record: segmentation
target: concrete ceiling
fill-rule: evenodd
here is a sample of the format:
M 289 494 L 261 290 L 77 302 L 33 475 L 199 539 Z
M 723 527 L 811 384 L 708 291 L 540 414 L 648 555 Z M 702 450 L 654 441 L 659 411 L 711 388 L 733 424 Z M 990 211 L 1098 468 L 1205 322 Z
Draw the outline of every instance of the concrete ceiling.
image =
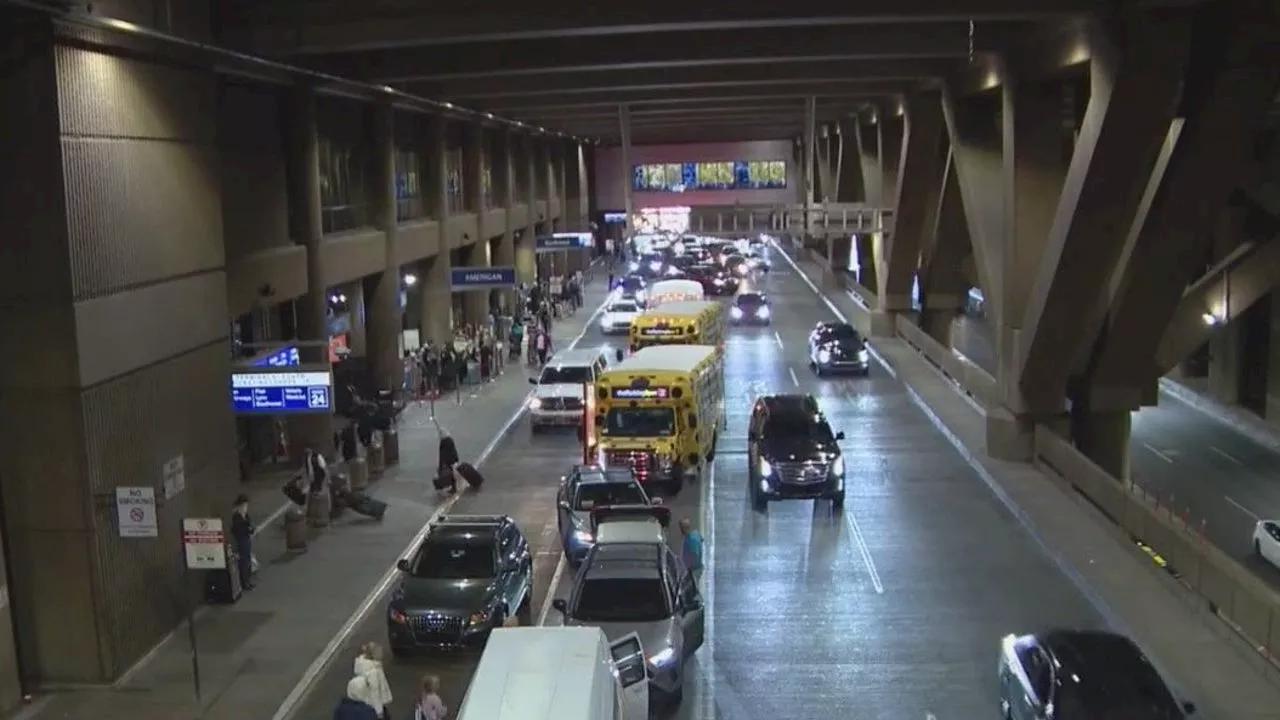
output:
M 222 6 L 223 42 L 334 75 L 372 82 L 514 119 L 558 132 L 615 143 L 620 133 L 619 109 L 629 107 L 635 143 L 784 138 L 801 132 L 806 97 L 816 97 L 820 122 L 829 122 L 869 106 L 895 107 L 903 93 L 959 72 L 1069 20 L 1115 4 L 1107 0 L 800 0 L 721 5 L 664 0 L 613 4 L 572 0 L 509 11 L 501 7 L 428 9 L 417 0 L 226 0 Z

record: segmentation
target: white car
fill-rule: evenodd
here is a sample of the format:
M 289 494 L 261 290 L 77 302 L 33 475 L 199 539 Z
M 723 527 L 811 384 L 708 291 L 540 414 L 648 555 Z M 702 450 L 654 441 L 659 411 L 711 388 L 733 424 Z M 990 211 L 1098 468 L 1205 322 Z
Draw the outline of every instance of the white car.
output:
M 533 397 L 529 400 L 529 413 L 532 432 L 536 433 L 547 427 L 577 427 L 582 424 L 587 390 L 608 365 L 607 355 L 601 350 L 576 349 L 557 352 L 542 370 L 539 376 L 528 378 L 534 387 Z
M 607 307 L 600 320 L 600 331 L 605 334 L 624 334 L 628 332 L 634 319 L 641 311 L 640 306 L 633 300 L 617 299 Z
M 1280 521 L 1272 520 L 1262 520 L 1256 523 L 1252 541 L 1254 553 L 1274 566 L 1280 569 Z

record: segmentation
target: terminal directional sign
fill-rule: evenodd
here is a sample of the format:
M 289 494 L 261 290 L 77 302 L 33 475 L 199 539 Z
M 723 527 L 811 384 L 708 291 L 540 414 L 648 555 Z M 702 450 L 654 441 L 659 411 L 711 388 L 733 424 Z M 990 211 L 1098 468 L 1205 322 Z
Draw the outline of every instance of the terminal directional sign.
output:
M 502 267 L 459 267 L 451 269 L 451 287 L 453 291 L 487 290 L 498 288 L 508 288 L 516 285 L 516 269 L 510 265 Z
M 549 235 L 535 237 L 535 253 L 541 253 L 588 249 L 594 247 L 594 239 L 591 233 L 556 233 Z
M 300 370 L 291 372 L 269 371 L 234 371 L 231 376 L 231 394 L 233 409 L 238 414 L 279 414 L 332 412 L 332 376 L 330 372 Z

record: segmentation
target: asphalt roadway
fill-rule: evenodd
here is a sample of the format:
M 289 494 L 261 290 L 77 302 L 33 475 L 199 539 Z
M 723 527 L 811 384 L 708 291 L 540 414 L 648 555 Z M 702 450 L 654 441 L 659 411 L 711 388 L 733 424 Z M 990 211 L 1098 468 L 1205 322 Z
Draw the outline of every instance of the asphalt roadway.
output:
M 1227 424 L 1164 391 L 1157 406 L 1145 408 L 1133 415 L 1130 454 L 1132 481 L 1203 533 L 1205 538 L 1275 587 L 1280 590 L 1280 570 L 1253 554 L 1252 535 L 1257 520 L 1280 518 L 1280 453 L 1261 444 Z M 990 330 L 982 318 L 961 317 L 953 328 L 953 342 L 957 350 L 991 373 L 994 361 Z
M 919 718 L 965 720 L 998 714 L 994 669 L 1001 635 L 1053 626 L 1097 627 L 1103 623 L 1090 604 L 1041 552 L 953 448 L 910 401 L 904 388 L 877 365 L 868 379 L 816 379 L 806 365 L 806 335 L 816 322 L 830 319 L 827 309 L 789 268 L 780 262 L 757 283 L 773 298 L 773 327 L 733 329 L 726 359 L 727 417 L 712 475 L 666 501 L 677 517 L 693 517 L 707 538 L 703 589 L 709 610 L 706 643 L 696 659 L 677 719 L 781 720 L 844 716 L 868 720 Z M 818 397 L 835 430 L 846 432 L 847 502 L 842 514 L 809 500 L 775 503 L 763 514 L 750 510 L 745 487 L 745 422 L 753 397 L 768 392 L 808 392 Z M 489 481 L 482 493 L 462 497 L 452 513 L 509 513 L 535 545 L 535 619 L 547 625 L 560 622 L 549 600 L 566 595 L 571 576 L 561 561 L 553 508 L 557 481 L 580 453 L 575 434 L 532 436 L 525 421 L 516 424 L 482 466 Z M 383 597 L 353 623 L 333 662 L 319 675 L 294 718 L 327 719 L 350 677 L 351 661 L 364 641 L 386 642 Z M 423 673 L 442 677 L 444 702 L 455 712 L 474 670 L 474 659 L 447 656 L 388 661 L 388 676 L 401 713 L 406 712 Z

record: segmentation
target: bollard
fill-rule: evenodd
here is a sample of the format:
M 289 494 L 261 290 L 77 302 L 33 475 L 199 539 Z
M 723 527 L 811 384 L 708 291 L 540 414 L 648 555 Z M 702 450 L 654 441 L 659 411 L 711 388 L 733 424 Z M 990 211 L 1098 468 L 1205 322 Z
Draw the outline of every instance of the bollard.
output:
M 302 509 L 295 506 L 285 512 L 284 525 L 286 540 L 286 549 L 290 551 L 306 551 L 308 543 L 308 535 L 306 517 Z
M 382 433 L 384 460 L 385 465 L 389 466 L 398 464 L 400 455 L 400 448 L 398 430 L 394 428 Z
M 368 478 L 370 482 L 374 481 L 386 468 L 384 450 L 380 438 L 375 438 L 374 443 L 369 447 L 367 452 Z
M 311 527 L 320 528 L 327 527 L 330 522 L 330 516 L 332 509 L 332 501 L 327 488 L 320 492 L 311 494 L 308 501 L 307 510 L 308 521 Z
M 364 457 L 356 457 L 347 464 L 350 488 L 353 492 L 363 490 L 368 486 L 369 480 L 369 469 L 367 461 Z

